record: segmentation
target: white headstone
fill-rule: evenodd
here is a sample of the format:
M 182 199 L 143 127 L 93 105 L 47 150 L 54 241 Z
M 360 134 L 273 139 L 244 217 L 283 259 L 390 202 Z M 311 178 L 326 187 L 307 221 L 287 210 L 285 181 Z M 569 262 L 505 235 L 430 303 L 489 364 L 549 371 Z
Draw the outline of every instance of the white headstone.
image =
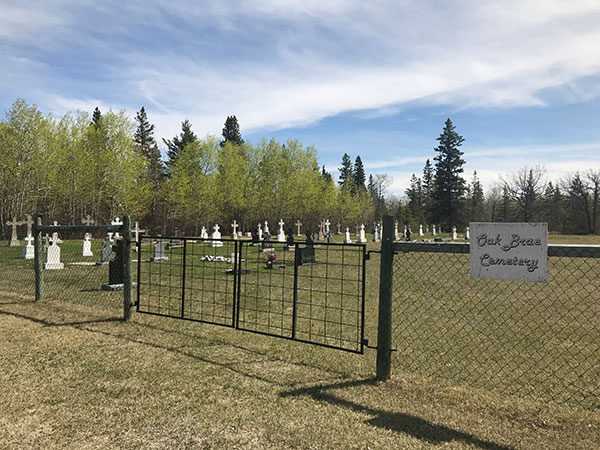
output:
M 470 227 L 468 226 L 466 227 L 465 236 L 465 240 L 470 240 Z
M 44 270 L 53 270 L 64 269 L 64 264 L 60 260 L 60 254 L 61 250 L 57 243 L 54 239 L 51 244 L 47 250 L 47 257 L 46 262 L 44 265 Z
M 424 235 L 423 230 L 423 226 L 421 223 L 419 226 L 419 236 L 423 236 Z
M 281 218 L 278 224 L 279 224 L 279 230 L 277 238 L 278 243 L 279 242 L 286 242 L 286 236 L 283 228 L 284 224 L 284 222 Z
M 263 232 L 261 224 L 259 222 L 258 227 L 258 240 L 261 241 L 263 240 Z
M 407 234 L 408 230 L 407 225 L 404 225 L 403 232 L 403 238 L 405 239 L 407 238 Z
M 327 218 L 324 223 L 325 228 L 324 233 L 327 234 L 330 232 L 330 222 Z
M 373 240 L 374 242 L 378 242 L 380 241 L 379 234 L 379 230 L 377 225 L 376 224 L 374 231 L 374 235 Z
M 123 224 L 122 220 L 118 217 L 116 217 L 111 223 L 111 225 L 123 225 Z M 120 237 L 118 232 L 116 232 L 114 237 L 115 239 L 119 239 Z
M 436 224 L 432 225 L 432 235 L 435 236 L 437 235 L 436 230 L 436 226 L 434 225 Z
M 352 243 L 350 236 L 349 228 L 347 227 L 346 226 L 345 238 L 344 243 Z
M 429 226 L 430 225 L 426 224 L 426 232 L 425 230 L 426 234 L 429 234 Z
M 359 233 L 359 237 L 358 242 L 361 243 L 366 243 L 367 241 L 365 235 L 364 224 L 361 224 Z
M 33 236 L 29 235 L 25 238 L 26 244 L 24 248 L 23 247 L 23 252 L 21 258 L 28 260 L 30 259 L 34 259 L 34 247 L 32 244 L 33 240 L 34 240 Z
M 453 226 L 452 229 L 452 240 L 457 240 L 457 230 L 455 226 Z
M 298 220 L 295 225 L 297 226 L 297 235 L 300 236 L 301 236 L 301 229 L 302 223 Z
M 212 234 L 212 240 L 210 246 L 213 247 L 219 247 L 223 246 L 223 242 L 221 240 L 220 242 L 221 236 L 221 234 L 219 230 L 220 228 L 218 224 L 215 224 L 213 228 L 214 230 Z
M 62 243 L 62 241 L 59 236 L 57 231 L 56 233 L 56 231 L 52 233 L 52 242 L 58 244 Z M 58 225 L 57 221 L 53 221 L 53 226 L 58 226 Z
M 266 234 L 270 234 L 270 232 L 268 227 L 268 223 L 265 219 L 264 226 L 264 233 Z
M 394 230 L 394 240 L 397 241 L 399 240 L 398 223 L 399 222 L 395 221 Z
M 201 233 L 200 237 L 203 239 L 208 239 L 209 237 L 207 232 L 206 227 L 202 226 Z
M 232 239 L 236 240 L 238 239 L 238 235 L 237 231 L 238 225 L 236 221 L 235 219 L 231 225 L 233 230 L 232 237 Z
M 84 238 L 82 252 L 82 256 L 93 256 L 93 252 L 91 251 L 91 247 L 90 234 L 86 233 Z

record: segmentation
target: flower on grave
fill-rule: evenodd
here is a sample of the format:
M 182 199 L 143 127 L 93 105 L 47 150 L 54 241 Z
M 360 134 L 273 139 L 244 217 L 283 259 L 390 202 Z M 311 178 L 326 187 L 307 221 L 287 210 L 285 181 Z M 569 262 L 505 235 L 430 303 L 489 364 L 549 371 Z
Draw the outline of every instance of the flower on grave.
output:
M 270 269 L 273 267 L 273 263 L 275 262 L 277 258 L 275 253 L 270 253 L 267 257 L 266 267 Z

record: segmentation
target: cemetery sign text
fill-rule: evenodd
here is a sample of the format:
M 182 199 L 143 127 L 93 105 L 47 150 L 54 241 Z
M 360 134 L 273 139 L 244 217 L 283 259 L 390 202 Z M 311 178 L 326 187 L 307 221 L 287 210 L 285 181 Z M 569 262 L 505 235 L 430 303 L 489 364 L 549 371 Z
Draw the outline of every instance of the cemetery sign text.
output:
M 491 223 L 475 222 L 470 224 L 470 264 L 471 278 L 482 278 L 521 281 L 548 282 L 547 231 L 547 223 Z

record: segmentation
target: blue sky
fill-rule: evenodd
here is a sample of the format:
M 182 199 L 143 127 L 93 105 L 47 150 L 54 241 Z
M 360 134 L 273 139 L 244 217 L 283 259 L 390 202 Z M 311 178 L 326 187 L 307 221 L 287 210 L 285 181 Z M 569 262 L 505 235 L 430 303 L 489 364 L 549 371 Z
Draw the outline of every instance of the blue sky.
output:
M 553 181 L 572 171 L 600 170 L 600 1 L 382 1 L 295 1 L 273 0 L 245 1 L 23 1 L 0 0 L 0 106 L 6 111 L 18 96 L 58 115 L 79 109 L 124 109 L 132 116 L 144 105 L 159 137 L 170 138 L 179 132 L 181 121 L 189 118 L 197 135 L 220 134 L 226 116 L 237 115 L 245 139 L 256 144 L 261 138 L 297 139 L 318 149 L 321 164 L 335 172 L 344 152 L 362 158 L 369 173 L 387 173 L 394 179 L 389 192 L 402 194 L 412 172 L 420 173 L 426 159 L 434 156 L 435 139 L 449 116 L 465 139 L 466 179 L 476 170 L 487 187 L 524 165 L 542 164 Z

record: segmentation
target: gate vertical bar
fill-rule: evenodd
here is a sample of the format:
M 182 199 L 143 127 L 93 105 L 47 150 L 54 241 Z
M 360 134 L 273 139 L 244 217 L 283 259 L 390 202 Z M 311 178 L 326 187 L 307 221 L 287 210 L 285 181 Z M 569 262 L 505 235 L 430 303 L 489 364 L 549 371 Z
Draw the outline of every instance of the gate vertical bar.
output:
M 297 312 L 297 300 L 298 278 L 298 268 L 300 261 L 300 257 L 301 253 L 299 243 L 294 246 L 294 274 L 293 291 L 293 295 L 292 326 L 292 339 L 295 339 L 296 332 Z
M 124 284 L 123 295 L 123 303 L 124 313 L 123 317 L 125 321 L 129 320 L 131 318 L 132 310 L 132 288 L 131 265 L 131 221 L 129 216 L 124 216 L 122 228 L 123 236 L 121 243 L 124 256 L 123 261 L 123 280 Z
M 236 301 L 238 289 L 238 280 L 241 274 L 241 243 L 238 241 L 234 241 L 234 250 L 233 281 L 233 288 L 232 311 L 232 326 L 235 327 L 236 325 Z
M 35 301 L 43 299 L 43 276 L 42 253 L 42 236 L 41 231 L 38 231 L 37 227 L 42 225 L 42 220 L 40 216 L 36 217 L 36 218 L 33 230 L 34 234 L 34 261 L 35 283 Z
M 181 294 L 181 318 L 184 318 L 185 298 L 186 275 L 186 266 L 187 244 L 187 240 L 185 237 L 183 240 L 183 253 L 182 258 L 183 256 L 182 266 L 183 264 L 182 271 Z
M 383 234 L 381 242 L 380 286 L 379 299 L 378 334 L 376 372 L 376 378 L 379 380 L 386 380 L 390 378 L 392 333 L 392 289 L 393 259 L 394 220 L 393 216 L 387 215 L 383 217 Z
M 137 267 L 137 281 L 136 304 L 136 311 L 139 312 L 140 308 L 141 286 L 142 285 L 141 278 L 142 251 L 142 239 L 139 235 L 136 242 L 138 262 Z

